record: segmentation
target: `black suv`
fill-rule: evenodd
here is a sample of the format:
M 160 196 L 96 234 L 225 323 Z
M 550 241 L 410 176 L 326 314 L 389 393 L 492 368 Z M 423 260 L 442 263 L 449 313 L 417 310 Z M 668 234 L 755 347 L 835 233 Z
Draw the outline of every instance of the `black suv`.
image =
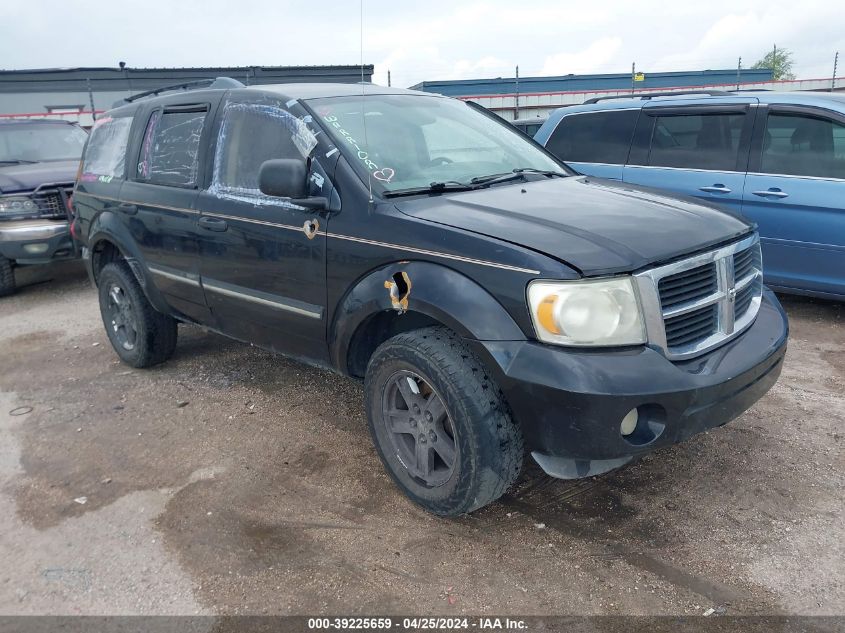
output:
M 372 86 L 297 84 L 193 91 L 146 98 L 118 107 L 99 120 L 90 138 L 74 196 L 78 227 L 108 336 L 122 361 L 139 368 L 163 362 L 175 352 L 178 322 L 199 324 L 232 337 L 364 380 L 369 429 L 388 472 L 410 498 L 436 514 L 453 515 L 474 510 L 501 496 L 518 477 L 526 450 L 551 475 L 572 479 L 606 472 L 650 451 L 727 422 L 747 409 L 773 385 L 782 369 L 788 323 L 777 299 L 762 285 L 759 240 L 751 224 L 713 209 L 640 188 L 577 175 L 509 124 L 464 102 L 430 94 Z
M 14 267 L 18 265 L 44 264 L 56 260 L 74 258 L 76 254 L 69 230 L 68 217 L 69 211 L 68 196 L 72 188 L 87 135 L 78 125 L 63 121 L 12 120 L 0 121 L 0 297 L 15 292 Z

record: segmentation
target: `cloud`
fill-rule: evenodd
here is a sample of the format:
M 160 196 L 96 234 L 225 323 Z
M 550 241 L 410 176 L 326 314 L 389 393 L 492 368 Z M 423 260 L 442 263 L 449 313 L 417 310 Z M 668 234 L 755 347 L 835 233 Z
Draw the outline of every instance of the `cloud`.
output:
M 546 57 L 539 75 L 587 74 L 595 72 L 604 67 L 613 60 L 622 45 L 622 39 L 618 37 L 604 37 L 595 41 L 587 47 L 578 51 L 560 53 Z
M 522 75 L 610 72 L 629 72 L 633 61 L 644 72 L 734 67 L 740 54 L 747 68 L 776 44 L 793 50 L 798 77 L 821 77 L 831 72 L 835 50 L 845 53 L 842 2 L 822 0 L 743 0 L 739 9 L 735 0 L 668 3 L 663 0 L 595 0 L 579 5 L 557 0 L 534 0 L 529 7 L 509 0 L 428 0 L 424 3 L 402 3 L 389 0 L 364 0 L 363 60 L 376 65 L 376 81 L 385 82 L 388 68 L 395 86 L 408 86 L 424 80 L 510 76 L 517 64 Z M 81 66 L 115 66 L 120 59 L 135 67 L 357 64 L 361 56 L 360 3 L 335 1 L 316 6 L 311 0 L 253 0 L 234 4 L 229 0 L 145 0 L 143 12 L 136 3 L 112 3 L 107 10 L 98 10 L 86 0 L 28 0 L 24 2 L 0 2 L 0 65 L 6 68 Z M 32 45 L 34 32 L 39 42 L 52 42 L 50 46 Z

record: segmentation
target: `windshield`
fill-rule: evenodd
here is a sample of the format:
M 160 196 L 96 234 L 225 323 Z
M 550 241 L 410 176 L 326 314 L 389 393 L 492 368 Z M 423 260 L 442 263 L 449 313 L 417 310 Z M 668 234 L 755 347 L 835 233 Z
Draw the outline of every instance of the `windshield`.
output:
M 432 96 L 404 95 L 369 95 L 362 96 L 319 99 L 309 102 L 336 144 L 363 178 L 371 177 L 374 189 L 383 192 L 429 187 L 433 183 L 466 184 L 475 179 L 501 174 L 513 174 L 513 170 L 566 171 L 564 167 L 531 143 L 513 127 L 478 112 L 462 101 Z M 362 102 L 366 107 L 362 117 Z
M 76 125 L 54 124 L 9 124 L 0 126 L 0 163 L 21 163 L 62 160 L 78 160 L 81 156 L 87 134 Z

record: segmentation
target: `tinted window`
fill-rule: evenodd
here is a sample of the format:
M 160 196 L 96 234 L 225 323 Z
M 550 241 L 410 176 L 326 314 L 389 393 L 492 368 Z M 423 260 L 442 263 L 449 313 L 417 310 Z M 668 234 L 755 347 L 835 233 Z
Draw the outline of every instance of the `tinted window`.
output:
M 600 112 L 585 114 L 573 114 L 563 118 L 547 142 L 547 149 L 565 161 L 617 164 L 625 164 L 635 125 L 639 112 L 635 110 L 622 111 Z
M 125 156 L 133 117 L 101 117 L 95 122 L 84 154 L 82 180 L 90 180 L 102 176 L 106 178 L 123 177 L 125 169 Z
M 845 125 L 826 119 L 801 115 L 783 114 L 769 114 L 762 152 L 761 170 L 765 173 L 808 176 L 845 179 Z
M 159 184 L 185 186 L 195 185 L 197 178 L 199 145 L 206 115 L 206 111 L 170 112 L 155 111 L 151 116 L 144 134 L 138 168 L 138 177 Z
M 284 158 L 304 160 L 316 145 L 316 139 L 305 123 L 278 105 L 230 103 L 224 109 L 215 156 L 212 189 L 220 193 L 226 192 L 259 196 L 258 174 L 262 163 L 267 160 Z
M 745 115 L 741 113 L 696 114 L 654 117 L 648 165 L 668 167 L 727 171 L 736 169 L 741 135 Z

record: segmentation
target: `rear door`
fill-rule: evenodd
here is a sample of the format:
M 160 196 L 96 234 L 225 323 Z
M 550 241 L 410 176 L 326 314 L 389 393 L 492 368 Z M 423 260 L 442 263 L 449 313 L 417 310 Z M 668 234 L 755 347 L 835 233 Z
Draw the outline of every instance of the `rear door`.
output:
M 157 287 L 172 307 L 193 320 L 207 323 L 210 316 L 199 280 L 200 266 L 197 237 L 198 212 L 194 206 L 198 193 L 199 167 L 203 160 L 207 142 L 210 111 L 214 104 L 213 97 L 205 94 L 203 100 L 171 99 L 144 112 L 143 132 L 137 136 L 132 155 L 137 158 L 130 167 L 132 175 L 120 193 L 130 230 Z
M 580 173 L 618 180 L 622 179 L 624 166 L 628 155 L 635 127 L 639 115 L 640 109 L 627 109 L 623 110 L 604 110 L 593 112 L 575 112 L 565 115 L 550 134 L 544 144 L 548 150 Z
M 753 122 L 752 100 L 733 101 L 716 105 L 679 105 L 656 101 L 650 102 L 643 107 L 623 177 L 625 182 L 665 189 L 672 192 L 696 197 L 711 203 L 718 203 L 737 214 L 741 212 L 744 186 Z
M 766 282 L 778 287 L 845 296 L 845 115 L 822 109 L 796 106 L 773 105 L 761 110 L 755 130 L 754 147 L 745 186 L 743 213 L 759 224 L 763 253 Z

